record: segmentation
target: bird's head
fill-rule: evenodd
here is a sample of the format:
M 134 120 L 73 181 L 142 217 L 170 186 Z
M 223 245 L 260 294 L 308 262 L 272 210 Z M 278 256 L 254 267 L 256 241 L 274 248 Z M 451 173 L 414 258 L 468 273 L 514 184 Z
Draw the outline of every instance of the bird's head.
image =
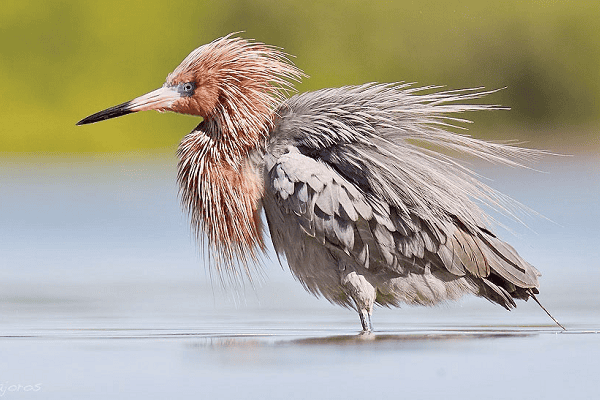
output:
M 140 111 L 150 110 L 167 111 L 200 116 L 204 118 L 212 118 L 250 122 L 258 114 L 265 114 L 272 110 L 283 98 L 288 90 L 293 89 L 293 81 L 299 81 L 304 74 L 289 61 L 286 54 L 275 48 L 256 42 L 246 40 L 229 35 L 197 48 L 191 52 L 173 72 L 169 74 L 162 87 L 129 101 L 96 113 L 79 121 L 77 125 L 88 124 Z

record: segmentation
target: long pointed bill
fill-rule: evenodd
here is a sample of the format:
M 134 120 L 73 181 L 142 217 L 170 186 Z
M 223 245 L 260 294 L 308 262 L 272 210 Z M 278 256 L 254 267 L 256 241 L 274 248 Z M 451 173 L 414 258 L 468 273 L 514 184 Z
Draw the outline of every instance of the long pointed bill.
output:
M 175 101 L 181 97 L 181 93 L 177 91 L 177 87 L 164 86 L 132 100 L 96 113 L 81 120 L 75 125 L 81 125 L 93 123 L 121 116 L 139 111 L 152 110 L 164 110 L 169 108 Z

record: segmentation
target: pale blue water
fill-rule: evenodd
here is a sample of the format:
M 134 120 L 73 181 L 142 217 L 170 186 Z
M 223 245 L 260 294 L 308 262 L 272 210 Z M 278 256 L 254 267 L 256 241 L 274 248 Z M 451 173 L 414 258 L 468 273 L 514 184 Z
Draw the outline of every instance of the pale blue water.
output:
M 0 159 L 0 398 L 78 399 L 253 398 L 268 399 L 345 398 L 473 398 L 584 399 L 600 397 L 600 335 L 592 333 L 600 329 L 600 250 L 600 159 L 554 158 L 537 167 L 546 173 L 506 168 L 482 167 L 477 170 L 494 179 L 492 185 L 551 219 L 524 218 L 529 228 L 510 223 L 515 233 L 499 232 L 543 273 L 540 300 L 570 331 L 563 334 L 533 302 L 521 303 L 512 313 L 475 297 L 434 308 L 377 309 L 372 320 L 377 332 L 371 340 L 356 337 L 360 325 L 356 314 L 311 297 L 272 256 L 265 269 L 265 278 L 254 288 L 248 287 L 236 293 L 222 291 L 218 283 L 211 283 L 176 197 L 175 158 L 154 159 L 137 155 L 78 158 Z

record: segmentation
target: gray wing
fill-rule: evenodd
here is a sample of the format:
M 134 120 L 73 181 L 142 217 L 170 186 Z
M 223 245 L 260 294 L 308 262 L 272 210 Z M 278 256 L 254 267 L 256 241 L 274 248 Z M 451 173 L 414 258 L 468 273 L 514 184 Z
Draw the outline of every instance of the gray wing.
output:
M 527 298 L 525 288 L 535 288 L 537 284 L 536 270 L 521 259 L 513 248 L 498 239 L 486 229 L 481 229 L 477 232 L 468 232 L 466 227 L 452 221 L 427 221 L 362 192 L 358 187 L 329 165 L 302 154 L 295 147 L 287 147 L 289 151 L 276 158 L 271 155 L 267 158 L 267 177 L 265 190 L 285 214 L 300 227 L 303 233 L 317 241 L 334 252 L 342 252 L 350 256 L 359 265 L 374 272 L 397 276 L 424 273 L 427 268 L 438 269 L 456 277 L 466 277 L 474 281 L 480 289 L 479 294 L 508 308 L 515 307 L 514 298 Z M 295 246 L 294 241 L 286 241 L 282 238 L 274 238 L 276 252 L 285 254 L 287 245 Z M 270 227 L 272 234 L 276 231 Z
M 476 109 L 480 106 L 449 106 L 444 103 L 464 98 L 456 92 L 440 93 L 430 96 L 414 96 L 410 90 L 382 85 L 365 86 L 325 90 L 293 97 L 278 110 L 280 118 L 271 138 L 266 157 L 265 196 L 275 202 L 283 213 L 291 217 L 287 220 L 300 226 L 304 234 L 317 240 L 333 252 L 339 251 L 351 256 L 358 264 L 370 270 L 396 274 L 423 273 L 428 268 L 437 269 L 447 279 L 466 277 L 478 286 L 479 294 L 508 308 L 515 307 L 514 298 L 528 299 L 530 292 L 537 292 L 539 272 L 520 257 L 514 249 L 485 228 L 485 215 L 470 199 L 476 198 L 496 205 L 497 193 L 474 178 L 470 172 L 446 157 L 411 144 L 407 140 L 419 139 L 499 161 L 510 163 L 509 157 L 521 155 L 517 149 L 451 134 L 434 126 L 444 113 Z M 278 253 L 285 253 L 284 245 L 275 245 Z

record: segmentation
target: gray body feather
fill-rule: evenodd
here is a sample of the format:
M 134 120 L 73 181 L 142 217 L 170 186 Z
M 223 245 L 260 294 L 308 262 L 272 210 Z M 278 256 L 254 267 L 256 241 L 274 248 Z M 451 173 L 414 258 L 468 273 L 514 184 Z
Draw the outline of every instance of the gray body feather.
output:
M 363 316 L 371 314 L 373 305 L 397 306 L 402 303 L 428 305 L 457 298 L 466 293 L 482 296 L 509 309 L 515 306 L 514 299 L 526 299 L 537 290 L 539 272 L 522 259 L 512 247 L 498 239 L 487 227 L 489 222 L 477 203 L 482 202 L 498 209 L 506 208 L 502 196 L 476 179 L 471 172 L 444 154 L 419 145 L 424 143 L 466 153 L 492 161 L 515 165 L 539 154 L 532 150 L 482 141 L 447 131 L 450 124 L 464 122 L 455 115 L 465 111 L 496 108 L 489 106 L 459 104 L 455 102 L 482 97 L 486 92 L 467 90 L 420 94 L 408 85 L 368 85 L 323 90 L 294 96 L 279 106 L 274 128 L 257 167 L 264 180 L 263 206 L 276 252 L 286 258 L 291 270 L 308 291 L 341 305 L 357 309 L 366 328 Z

